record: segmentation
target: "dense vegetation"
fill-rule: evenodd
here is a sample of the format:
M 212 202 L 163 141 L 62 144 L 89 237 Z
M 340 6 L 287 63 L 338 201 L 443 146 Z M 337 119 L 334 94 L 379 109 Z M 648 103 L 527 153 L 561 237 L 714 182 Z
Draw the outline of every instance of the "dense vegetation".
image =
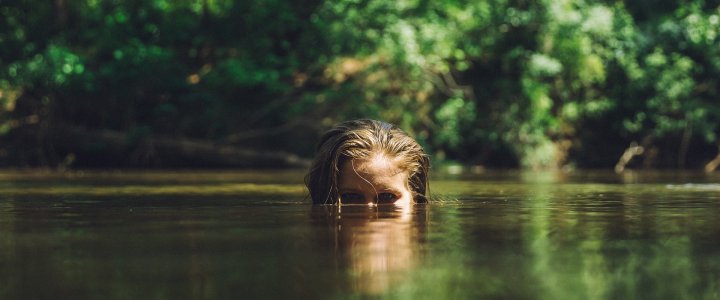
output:
M 230 149 L 242 157 L 275 165 L 290 164 L 296 160 L 272 160 L 282 156 L 311 156 L 318 133 L 339 120 L 361 117 L 380 118 L 400 125 L 423 143 L 437 160 L 492 167 L 554 168 L 559 167 L 612 168 L 633 141 L 645 149 L 637 164 L 651 167 L 700 168 L 717 155 L 720 115 L 720 5 L 717 1 L 476 0 L 472 1 L 385 0 L 305 1 L 274 0 L 256 1 L 203 0 L 89 0 L 73 1 L 1 0 L 0 5 L 0 166 L 119 167 L 264 165 L 220 158 Z

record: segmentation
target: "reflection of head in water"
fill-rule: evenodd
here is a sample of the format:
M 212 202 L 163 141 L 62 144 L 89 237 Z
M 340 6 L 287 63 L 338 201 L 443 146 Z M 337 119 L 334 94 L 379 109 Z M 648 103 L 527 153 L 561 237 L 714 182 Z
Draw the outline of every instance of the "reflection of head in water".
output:
M 426 202 L 426 195 L 428 188 L 428 177 L 429 159 L 420 145 L 402 130 L 391 124 L 375 120 L 361 119 L 338 124 L 323 135 L 320 141 L 315 159 L 305 180 L 314 204 L 335 204 L 339 202 L 370 203 L 394 202 L 400 200 L 411 200 L 415 202 Z
M 427 206 L 407 204 L 403 205 L 353 206 L 312 206 L 312 220 L 315 230 L 317 244 L 330 260 L 335 262 L 337 268 L 340 272 L 333 277 L 323 279 L 350 290 L 368 295 L 379 295 L 408 283 L 421 261 L 424 237 L 427 231 Z

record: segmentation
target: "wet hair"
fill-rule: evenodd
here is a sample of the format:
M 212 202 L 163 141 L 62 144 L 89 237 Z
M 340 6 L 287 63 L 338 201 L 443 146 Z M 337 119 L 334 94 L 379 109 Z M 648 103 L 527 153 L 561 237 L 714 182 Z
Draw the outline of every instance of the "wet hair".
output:
M 337 124 L 322 136 L 318 145 L 316 156 L 305 179 L 305 183 L 309 191 L 314 204 L 336 204 L 339 198 L 338 187 L 340 168 L 348 159 L 368 159 L 376 155 L 383 155 L 396 162 L 397 166 L 408 174 L 408 187 L 416 203 L 427 203 L 429 158 L 422 148 L 413 138 L 396 126 L 385 122 L 368 119 L 358 119 Z

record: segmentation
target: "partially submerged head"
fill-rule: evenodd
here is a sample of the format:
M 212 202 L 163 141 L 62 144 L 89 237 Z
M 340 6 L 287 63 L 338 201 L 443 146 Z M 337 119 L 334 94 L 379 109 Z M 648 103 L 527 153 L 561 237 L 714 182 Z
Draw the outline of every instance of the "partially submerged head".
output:
M 315 159 L 306 178 L 306 183 L 314 204 L 359 203 L 393 203 L 398 201 L 425 202 L 428 188 L 428 177 L 429 159 L 419 144 L 399 128 L 391 124 L 375 120 L 361 119 L 338 124 L 323 135 L 320 141 Z

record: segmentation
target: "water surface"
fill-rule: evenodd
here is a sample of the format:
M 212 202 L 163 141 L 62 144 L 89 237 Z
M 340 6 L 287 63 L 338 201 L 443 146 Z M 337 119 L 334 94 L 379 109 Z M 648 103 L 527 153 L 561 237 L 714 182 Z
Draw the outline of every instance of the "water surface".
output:
M 428 205 L 405 206 L 312 206 L 305 198 L 301 171 L 74 172 L 66 174 L 0 171 L 0 293 L 0 299 L 61 298 L 246 298 L 321 298 L 466 299 L 491 298 L 532 299 L 720 299 L 720 177 L 695 173 L 629 173 L 622 175 L 598 172 L 550 173 L 503 172 L 435 177 L 430 186 L 436 200 Z

